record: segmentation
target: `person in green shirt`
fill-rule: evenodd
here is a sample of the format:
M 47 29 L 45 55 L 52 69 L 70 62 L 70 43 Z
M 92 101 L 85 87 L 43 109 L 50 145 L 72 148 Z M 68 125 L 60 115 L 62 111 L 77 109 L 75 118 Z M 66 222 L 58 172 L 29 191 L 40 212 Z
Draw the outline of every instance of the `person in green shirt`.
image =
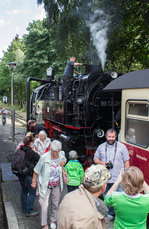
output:
M 128 228 L 135 229 L 147 229 L 146 224 L 147 216 L 149 212 L 149 187 L 145 181 L 144 180 L 144 176 L 141 170 L 134 166 L 130 166 L 132 167 L 127 168 L 124 172 L 120 174 L 117 180 L 108 192 L 104 200 L 106 204 L 106 205 L 114 207 L 115 213 L 116 214 L 114 222 L 114 229 L 130 229 Z M 122 187 L 124 191 L 122 192 L 116 192 L 117 188 L 121 182 Z M 140 194 L 143 190 L 145 194 Z
M 68 190 L 68 192 L 70 192 L 78 188 L 81 183 L 83 183 L 84 171 L 82 166 L 80 162 L 77 160 L 78 156 L 76 151 L 73 150 L 69 152 L 69 159 L 70 159 L 66 165 L 65 168 L 69 177 L 69 183 L 67 184 Z

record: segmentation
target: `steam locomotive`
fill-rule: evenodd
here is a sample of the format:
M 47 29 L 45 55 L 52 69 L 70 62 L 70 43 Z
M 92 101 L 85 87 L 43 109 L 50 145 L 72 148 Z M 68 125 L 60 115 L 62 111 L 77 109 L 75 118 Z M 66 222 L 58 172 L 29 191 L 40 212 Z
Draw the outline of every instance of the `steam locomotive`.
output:
M 94 65 L 85 65 L 85 70 L 83 74 L 79 74 L 74 77 L 72 82 L 71 89 L 69 93 L 69 98 L 65 100 L 62 99 L 62 90 L 63 84 L 61 80 L 54 80 L 52 76 L 49 80 L 44 80 L 33 78 L 28 78 L 27 83 L 27 119 L 36 119 L 37 123 L 43 123 L 51 139 L 59 139 L 63 144 L 63 148 L 67 154 L 72 149 L 77 151 L 81 162 L 86 167 L 92 163 L 94 153 L 98 145 L 105 141 L 105 131 L 110 128 L 114 127 L 115 115 L 119 112 L 121 101 L 121 92 L 110 93 L 104 92 L 102 89 L 119 75 L 115 72 L 110 72 L 106 74 L 101 70 L 100 66 Z M 43 84 L 38 87 L 32 92 L 31 101 L 30 100 L 30 83 L 32 80 L 39 81 Z

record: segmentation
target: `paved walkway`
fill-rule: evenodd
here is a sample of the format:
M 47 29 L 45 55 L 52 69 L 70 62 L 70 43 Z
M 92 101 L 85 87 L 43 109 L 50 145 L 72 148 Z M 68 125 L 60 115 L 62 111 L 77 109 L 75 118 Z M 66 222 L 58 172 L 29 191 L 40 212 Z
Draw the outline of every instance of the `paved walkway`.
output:
M 9 229 L 39 229 L 41 228 L 40 223 L 40 216 L 34 217 L 30 217 L 32 218 L 27 217 L 22 213 L 21 208 L 20 196 L 21 190 L 20 184 L 16 176 L 12 174 L 10 166 L 10 161 L 17 143 L 21 141 L 24 137 L 25 136 L 25 132 L 24 128 L 16 127 L 16 142 L 14 143 L 13 144 L 9 138 L 10 134 L 10 125 L 8 124 L 4 127 L 3 128 L 0 124 L 0 166 L 2 173 L 2 181 L 0 181 L 2 189 L 2 194 L 6 215 Z M 105 217 L 107 213 L 107 208 L 103 201 L 99 199 L 100 204 L 99 209 L 100 213 L 101 212 Z M 39 211 L 39 207 L 38 198 L 37 196 L 35 201 L 34 208 L 34 209 Z M 107 223 L 107 229 L 111 229 L 113 228 L 113 224 L 111 223 Z M 62 197 L 67 193 L 66 189 L 66 185 L 60 199 L 64 198 Z M 83 211 L 83 207 L 82 205 L 82 209 Z

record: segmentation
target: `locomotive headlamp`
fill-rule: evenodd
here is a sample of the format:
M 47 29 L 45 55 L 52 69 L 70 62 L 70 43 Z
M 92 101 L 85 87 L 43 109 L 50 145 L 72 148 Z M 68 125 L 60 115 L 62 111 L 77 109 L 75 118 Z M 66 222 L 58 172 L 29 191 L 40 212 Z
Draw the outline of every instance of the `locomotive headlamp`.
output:
M 117 78 L 118 77 L 118 73 L 113 71 L 110 71 L 107 75 L 113 79 Z
M 63 134 L 60 134 L 60 140 L 62 140 L 66 142 L 68 142 L 70 138 L 70 137 Z
M 104 135 L 104 130 L 100 129 L 95 129 L 94 132 L 97 136 L 98 138 L 102 138 Z
M 47 77 L 47 79 L 52 80 L 54 78 L 53 71 L 52 67 L 50 67 L 46 69 Z

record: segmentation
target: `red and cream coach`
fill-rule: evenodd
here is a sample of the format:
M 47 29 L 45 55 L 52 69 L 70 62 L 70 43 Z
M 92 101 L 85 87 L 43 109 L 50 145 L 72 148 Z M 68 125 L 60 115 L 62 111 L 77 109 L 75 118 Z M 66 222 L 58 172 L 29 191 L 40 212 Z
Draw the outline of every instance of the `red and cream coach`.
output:
M 126 145 L 128 149 L 130 156 L 130 161 L 131 165 L 134 165 L 140 168 L 144 174 L 146 180 L 149 185 L 149 69 L 145 69 L 147 70 L 142 70 L 138 71 L 130 72 L 119 77 L 106 86 L 104 90 L 106 91 L 115 93 L 117 91 L 122 91 L 121 108 L 121 122 L 120 141 Z

